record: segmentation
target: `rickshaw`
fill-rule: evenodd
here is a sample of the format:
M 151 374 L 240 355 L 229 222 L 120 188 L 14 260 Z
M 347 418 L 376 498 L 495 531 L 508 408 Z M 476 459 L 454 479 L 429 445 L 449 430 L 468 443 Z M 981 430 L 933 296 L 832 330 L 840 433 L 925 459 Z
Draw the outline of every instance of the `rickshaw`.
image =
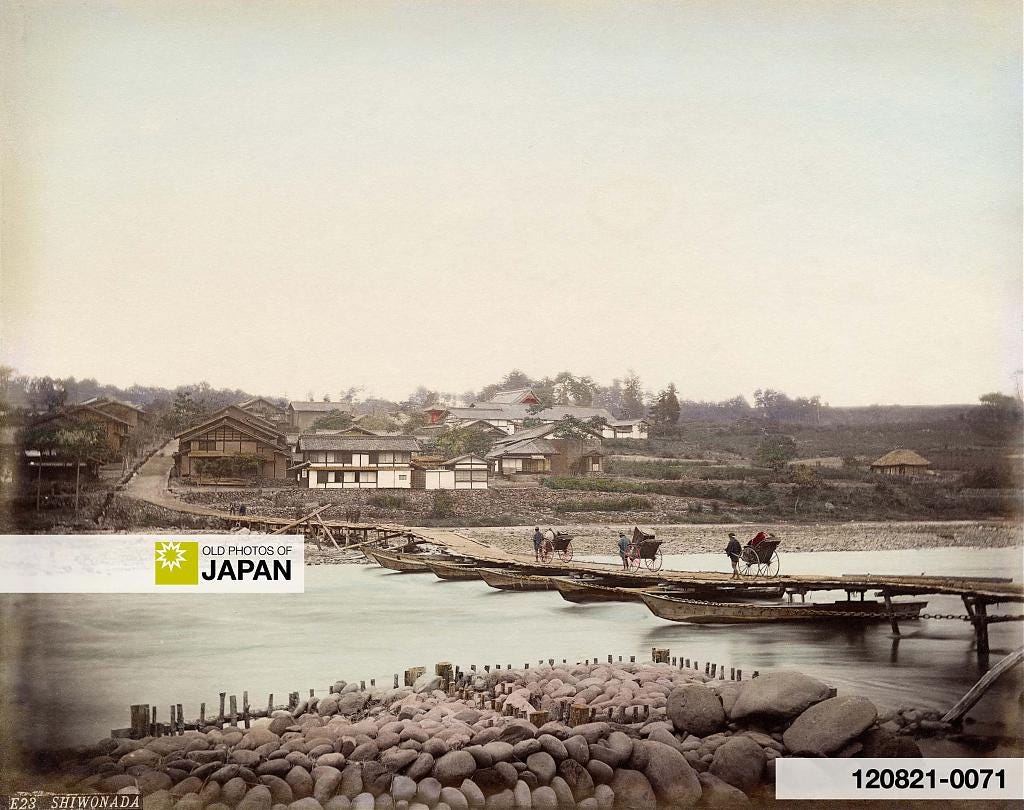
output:
M 573 557 L 572 542 L 573 536 L 566 532 L 557 532 L 549 528 L 544 534 L 544 539 L 539 552 L 541 561 L 546 563 L 550 561 L 553 554 L 557 555 L 560 561 L 565 562 L 571 561 Z
M 783 542 L 775 536 L 771 536 L 755 544 L 749 543 L 742 548 L 739 560 L 738 568 L 741 576 L 756 577 L 760 576 L 773 577 L 779 575 L 780 563 L 777 547 Z
M 626 564 L 630 571 L 638 571 L 642 562 L 649 571 L 660 571 L 663 563 L 663 557 L 660 547 L 663 542 L 656 539 L 654 534 L 646 532 L 635 526 L 632 540 L 626 549 Z

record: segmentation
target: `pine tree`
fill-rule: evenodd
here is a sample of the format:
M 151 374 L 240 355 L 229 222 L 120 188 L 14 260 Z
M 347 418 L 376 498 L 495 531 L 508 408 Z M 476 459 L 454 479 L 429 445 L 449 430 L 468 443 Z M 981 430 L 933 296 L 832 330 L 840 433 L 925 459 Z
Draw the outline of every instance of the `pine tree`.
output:
M 630 371 L 624 381 L 621 409 L 621 418 L 628 419 L 636 419 L 645 417 L 646 410 L 641 380 L 634 372 Z

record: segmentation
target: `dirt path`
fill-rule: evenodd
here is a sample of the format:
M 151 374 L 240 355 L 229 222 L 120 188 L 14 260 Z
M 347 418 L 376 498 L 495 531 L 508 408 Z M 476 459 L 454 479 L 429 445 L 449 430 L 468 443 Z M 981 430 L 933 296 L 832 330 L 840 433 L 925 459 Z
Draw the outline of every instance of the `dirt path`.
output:
M 172 439 L 143 464 L 137 473 L 126 485 L 123 490 L 123 495 L 162 507 L 185 513 L 199 515 L 232 518 L 228 513 L 209 508 L 186 503 L 169 492 L 167 488 L 168 476 L 174 464 L 173 454 L 177 449 L 177 439 Z

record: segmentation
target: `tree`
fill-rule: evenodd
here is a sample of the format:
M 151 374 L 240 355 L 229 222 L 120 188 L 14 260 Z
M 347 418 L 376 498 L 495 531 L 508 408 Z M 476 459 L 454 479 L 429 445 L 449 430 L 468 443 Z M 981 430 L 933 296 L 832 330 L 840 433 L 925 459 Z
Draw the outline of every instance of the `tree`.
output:
M 657 425 L 664 428 L 671 428 L 676 426 L 679 421 L 681 410 L 677 395 L 677 390 L 674 383 L 670 383 L 668 387 L 660 392 L 651 411 L 652 422 Z
M 48 376 L 40 378 L 33 378 L 29 385 L 28 395 L 30 404 L 33 409 L 40 412 L 53 413 L 66 403 L 67 393 L 59 382 Z
M 333 409 L 323 416 L 315 420 L 312 425 L 313 430 L 323 429 L 326 430 L 343 430 L 351 426 L 355 421 L 353 416 L 350 412 L 337 409 Z
M 478 455 L 485 455 L 490 449 L 494 441 L 481 431 L 472 428 L 458 427 L 444 432 L 435 437 L 433 444 L 433 451 L 447 459 L 449 459 L 470 453 Z
M 763 464 L 777 470 L 782 469 L 788 461 L 797 456 L 797 446 L 795 440 L 789 435 L 765 433 L 757 450 L 757 459 Z
M 600 434 L 600 426 L 602 422 L 601 417 L 592 417 L 586 420 L 582 420 L 572 416 L 567 415 L 557 422 L 553 435 L 558 438 L 585 440 L 594 438 L 594 433 Z
M 77 516 L 80 499 L 80 472 L 82 464 L 88 461 L 101 461 L 109 456 L 109 451 L 104 439 L 104 428 L 95 422 L 66 423 L 56 419 L 26 432 L 24 439 L 24 447 L 54 454 L 60 458 L 73 461 L 75 465 L 75 490 L 74 511 Z
M 624 381 L 620 412 L 620 417 L 626 419 L 635 419 L 644 417 L 646 412 L 644 401 L 642 384 L 640 378 L 630 369 Z

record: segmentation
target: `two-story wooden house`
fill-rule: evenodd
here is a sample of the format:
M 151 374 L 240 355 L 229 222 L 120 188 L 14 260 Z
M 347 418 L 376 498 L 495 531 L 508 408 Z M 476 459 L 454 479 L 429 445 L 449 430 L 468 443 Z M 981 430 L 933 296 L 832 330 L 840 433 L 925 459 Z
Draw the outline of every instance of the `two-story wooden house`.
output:
M 558 422 L 523 430 L 496 441 L 486 456 L 495 475 L 586 475 L 604 472 L 606 455 L 601 446 L 602 437 L 597 429 L 575 428 L 572 435 L 559 435 L 563 432 Z
M 300 435 L 295 449 L 302 461 L 291 468 L 300 484 L 310 488 L 339 489 L 357 489 L 412 488 L 412 455 L 419 451 L 419 443 L 414 437 L 406 435 L 359 435 L 354 431 L 338 434 L 313 433 Z
M 200 424 L 178 434 L 178 449 L 174 456 L 176 474 L 182 478 L 213 477 L 231 478 L 240 477 L 257 477 L 273 479 L 287 479 L 290 454 L 284 435 L 274 424 L 265 421 L 235 406 L 227 406 Z
M 351 414 L 352 408 L 350 404 L 318 401 L 291 401 L 286 409 L 288 422 L 291 429 L 304 432 L 310 429 L 317 420 L 327 416 L 334 411 Z
M 237 407 L 259 418 L 278 426 L 284 426 L 288 424 L 288 412 L 284 407 L 264 397 L 255 397 L 236 404 Z

